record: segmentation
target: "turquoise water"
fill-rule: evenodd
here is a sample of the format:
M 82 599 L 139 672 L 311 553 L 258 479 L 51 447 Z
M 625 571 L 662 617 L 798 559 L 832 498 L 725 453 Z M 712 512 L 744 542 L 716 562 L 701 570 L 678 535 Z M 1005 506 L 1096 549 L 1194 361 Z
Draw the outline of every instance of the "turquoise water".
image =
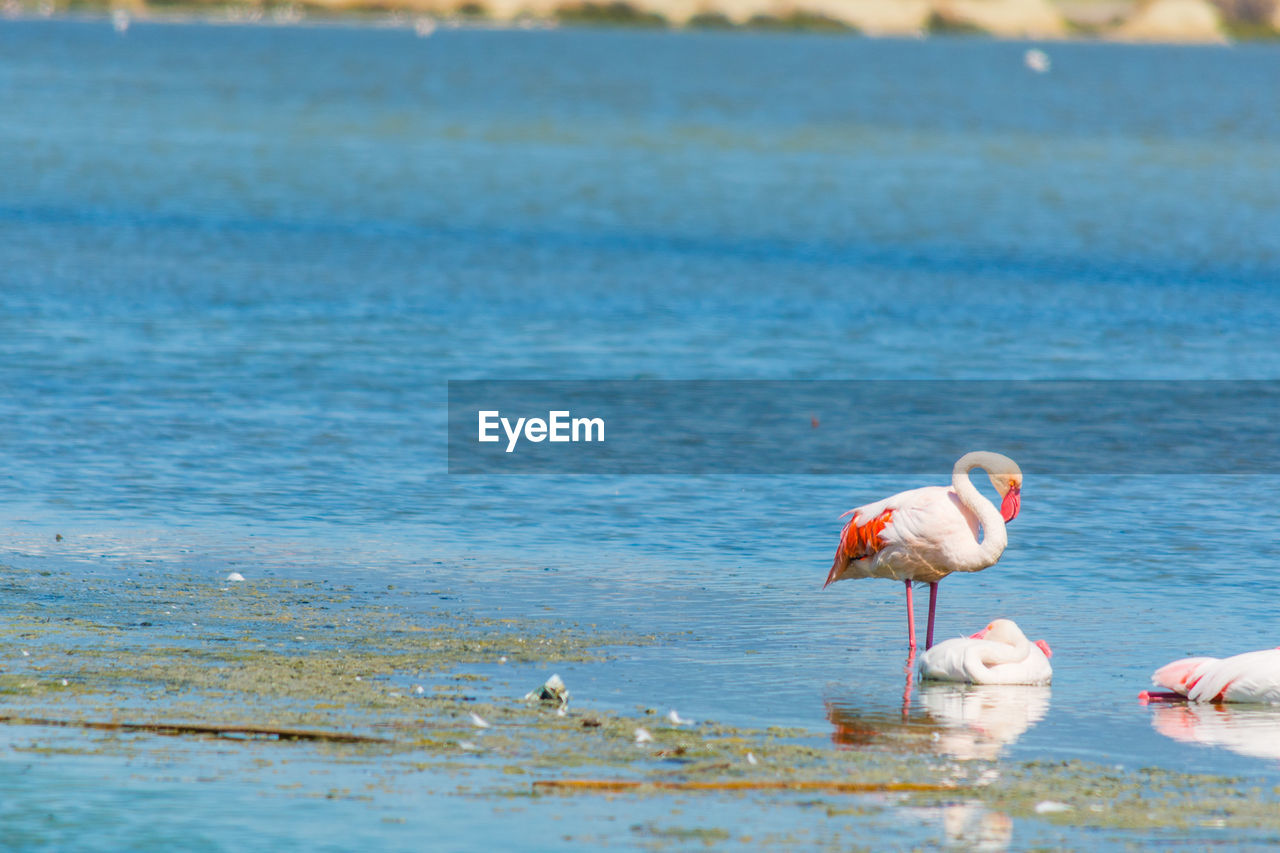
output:
M 402 30 L 134 25 L 121 37 L 106 22 L 0 22 L 0 489 L 0 559 L 13 566 L 95 573 L 123 562 L 185 577 L 340 575 L 359 586 L 447 589 L 459 608 L 482 615 L 553 614 L 667 638 L 609 664 L 562 668 L 576 698 L 605 707 L 671 706 L 696 719 L 804 726 L 838 743 L 840 720 L 900 720 L 904 631 L 900 587 L 870 580 L 821 589 L 845 509 L 901 489 L 946 480 L 952 460 L 939 451 L 936 476 L 460 477 L 445 473 L 445 382 L 481 378 L 1275 379 L 1280 376 L 1280 114 L 1273 101 L 1280 56 L 1274 47 L 1194 48 L 1053 44 L 1051 74 L 1028 74 L 1021 44 L 977 40 L 883 41 L 812 36 L 442 31 L 426 40 Z M 1135 698 L 1154 666 L 1186 653 L 1226 654 L 1275 644 L 1280 602 L 1280 478 L 1237 471 L 1149 477 L 1092 470 L 1048 471 L 1025 457 L 1026 491 L 1008 551 L 996 568 L 942 584 L 940 634 L 968 633 L 1005 614 L 1056 649 L 1049 697 L 1013 698 L 1001 713 L 1034 721 L 995 743 L 1001 754 L 1280 776 L 1277 760 L 1169 738 Z M 121 781 L 128 768 L 39 762 L 2 782 L 4 804 L 44 802 L 51 776 Z M 400 830 L 350 815 L 351 841 L 401 838 Z M 216 846 L 242 840 L 192 819 L 192 832 Z M 179 782 L 149 792 L 170 805 L 191 795 Z M 489 821 L 496 839 L 517 837 L 521 818 Z M 937 696 L 914 693 L 908 713 L 936 713 Z M 227 783 L 218 802 L 229 809 L 253 787 Z M 1280 739 L 1280 718 L 1262 717 L 1260 732 Z

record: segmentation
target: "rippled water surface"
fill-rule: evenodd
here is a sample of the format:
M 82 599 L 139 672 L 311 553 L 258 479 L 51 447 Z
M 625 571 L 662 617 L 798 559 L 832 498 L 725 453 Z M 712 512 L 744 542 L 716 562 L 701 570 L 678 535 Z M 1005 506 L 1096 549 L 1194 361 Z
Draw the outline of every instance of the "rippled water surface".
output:
M 404 30 L 133 25 L 123 37 L 102 22 L 0 22 L 0 528 L 0 559 L 14 566 L 92 573 L 124 563 L 187 576 L 327 576 L 447 592 L 475 614 L 549 614 L 663 637 L 608 664 L 564 668 L 576 696 L 605 707 L 676 706 L 684 715 L 755 725 L 801 725 L 846 746 L 903 723 L 904 619 L 899 585 L 874 580 L 822 588 L 843 510 L 901 489 L 947 480 L 953 451 L 939 447 L 936 476 L 460 477 L 445 473 L 445 381 L 464 378 L 1221 379 L 1280 378 L 1280 112 L 1274 108 L 1280 54 L 1274 47 L 1192 48 L 1054 44 L 1052 73 L 1029 74 L 1019 44 L 975 40 L 885 41 L 807 36 L 442 31 L 423 40 Z M 1152 711 L 1135 701 L 1153 667 L 1185 653 L 1225 654 L 1275 645 L 1280 603 L 1280 478 L 1241 471 L 1144 476 L 1044 468 L 1025 458 L 1024 506 L 997 567 L 941 585 L 940 634 L 945 637 L 1007 614 L 1055 648 L 1053 688 L 988 697 L 913 691 L 904 716 L 954 727 L 943 753 L 1065 758 L 1280 777 L 1280 716 Z M 4 799 L 39 796 L 45 769 L 3 785 Z

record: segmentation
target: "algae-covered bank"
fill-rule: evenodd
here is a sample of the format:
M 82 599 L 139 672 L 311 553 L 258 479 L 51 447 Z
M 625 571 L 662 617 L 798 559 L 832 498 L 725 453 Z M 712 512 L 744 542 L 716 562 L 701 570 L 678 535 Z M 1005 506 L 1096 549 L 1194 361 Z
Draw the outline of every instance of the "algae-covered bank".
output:
M 363 588 L 315 580 L 185 581 L 161 571 L 96 575 L 10 565 L 2 567 L 4 656 L 0 671 L 0 814 L 11 840 L 30 845 L 223 847 L 248 845 L 338 847 L 371 842 L 387 849 L 505 843 L 532 849 L 623 843 L 648 847 L 799 845 L 873 847 L 1138 844 L 1186 839 L 1264 843 L 1280 838 L 1280 791 L 1241 779 L 1159 770 L 1126 770 L 1080 762 L 961 760 L 938 747 L 942 728 L 928 720 L 842 719 L 839 739 L 801 728 L 731 726 L 647 707 L 641 695 L 632 710 L 597 701 L 568 684 L 568 702 L 527 696 L 558 665 L 608 668 L 646 644 L 681 639 L 606 633 L 553 619 L 479 617 L 439 590 L 428 603 L 395 587 Z

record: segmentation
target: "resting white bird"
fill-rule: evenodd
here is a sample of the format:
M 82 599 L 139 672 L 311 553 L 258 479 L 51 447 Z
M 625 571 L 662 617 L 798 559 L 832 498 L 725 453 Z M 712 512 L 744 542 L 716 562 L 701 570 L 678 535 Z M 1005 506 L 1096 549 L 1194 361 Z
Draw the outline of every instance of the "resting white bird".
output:
M 925 651 L 919 661 L 918 669 L 922 679 L 985 684 L 1048 684 L 1053 676 L 1049 661 L 1052 651 L 1044 640 L 1030 642 L 1013 620 L 997 619 L 982 630 L 970 636 L 945 640 Z
M 1222 659 L 1207 657 L 1195 657 L 1176 660 L 1156 670 L 1151 677 L 1155 686 L 1163 687 L 1194 702 L 1220 703 L 1229 702 L 1280 704 L 1280 648 L 1249 652 Z

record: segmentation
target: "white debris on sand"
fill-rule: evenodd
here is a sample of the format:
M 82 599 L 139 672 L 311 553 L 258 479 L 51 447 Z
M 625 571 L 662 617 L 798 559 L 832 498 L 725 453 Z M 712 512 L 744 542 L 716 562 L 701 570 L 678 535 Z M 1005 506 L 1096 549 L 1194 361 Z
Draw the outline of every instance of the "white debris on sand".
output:
M 1036 804 L 1034 811 L 1038 814 L 1064 812 L 1073 810 L 1073 807 L 1065 803 L 1054 801 L 1045 800 Z
M 530 692 L 523 697 L 527 701 L 555 702 L 559 704 L 562 709 L 567 706 L 570 695 L 565 684 L 558 674 L 553 674 L 542 686 Z
M 746 760 L 748 764 L 755 765 L 759 763 L 757 758 L 755 757 L 753 753 L 749 752 L 746 755 Z

